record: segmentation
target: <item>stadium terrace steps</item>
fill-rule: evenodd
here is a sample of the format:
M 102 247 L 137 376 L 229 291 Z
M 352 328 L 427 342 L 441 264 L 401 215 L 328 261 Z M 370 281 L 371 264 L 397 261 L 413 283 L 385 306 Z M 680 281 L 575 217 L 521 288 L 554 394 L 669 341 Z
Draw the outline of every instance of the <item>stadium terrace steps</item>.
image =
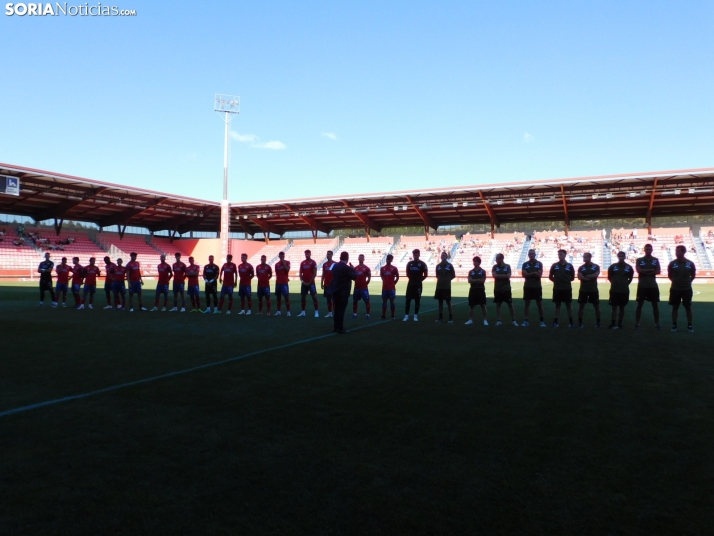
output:
M 254 267 L 260 264 L 260 259 L 262 255 L 266 255 L 266 262 L 272 266 L 273 268 L 278 259 L 278 254 L 282 251 L 286 251 L 289 247 L 287 240 L 281 240 L 277 241 L 272 241 L 266 245 L 249 257 L 248 262 L 254 266 Z M 240 261 L 238 258 L 238 264 Z
M 602 274 L 606 271 L 607 266 L 603 266 L 604 239 L 602 230 L 592 231 L 572 231 L 567 236 L 561 231 L 548 231 L 534 232 L 531 236 L 531 249 L 535 249 L 537 253 L 537 258 L 544 266 L 544 272 L 548 271 L 551 265 L 558 262 L 558 249 L 565 249 L 568 253 L 565 259 L 577 268 L 583 263 L 582 258 L 583 254 L 587 252 L 591 253 L 593 263 L 600 265 Z
M 332 250 L 333 254 L 337 249 L 339 242 L 337 238 L 331 238 L 329 239 L 318 239 L 314 244 L 312 239 L 305 239 L 293 240 L 290 248 L 286 250 L 285 257 L 291 264 L 291 274 L 297 278 L 300 264 L 305 258 L 304 251 L 309 249 L 311 252 L 311 258 L 318 264 L 318 272 L 326 257 L 327 251 Z
M 477 256 L 481 257 L 482 267 L 488 272 L 495 263 L 495 258 L 498 253 L 503 253 L 505 263 L 510 265 L 513 272 L 520 269 L 519 259 L 522 257 L 527 237 L 522 233 L 514 233 L 513 235 L 503 234 L 496 234 L 492 240 L 490 234 L 466 234 L 462 238 L 451 261 L 455 268 L 457 276 L 466 277 L 473 266 L 473 257 Z
M 358 257 L 360 254 L 365 256 L 365 265 L 369 266 L 373 273 L 374 278 L 375 272 L 385 260 L 386 256 L 392 249 L 394 244 L 392 239 L 374 239 L 369 242 L 364 239 L 353 239 L 347 238 L 335 253 L 335 260 L 339 260 L 339 254 L 344 251 L 348 252 L 350 257 L 350 261 L 353 265 L 357 265 L 358 261 Z
M 106 255 L 106 251 L 99 246 L 90 236 L 90 233 L 75 230 L 71 231 L 62 231 L 58 237 L 55 233 L 53 229 L 43 228 L 27 228 L 25 231 L 26 238 L 31 233 L 36 233 L 40 237 L 34 241 L 38 252 L 34 253 L 41 258 L 47 250 L 57 265 L 62 256 L 67 258 L 70 265 L 73 257 L 79 257 L 80 264 L 85 265 L 89 263 L 89 258 L 92 257 L 99 259 Z
M 429 271 L 429 276 L 433 276 L 435 267 L 440 260 L 440 255 L 442 251 L 450 252 L 456 240 L 455 235 L 438 235 L 428 240 L 423 238 L 419 239 L 413 236 L 402 236 L 397 247 L 394 248 L 393 254 L 395 258 L 393 264 L 398 267 L 400 274 L 404 274 L 406 269 L 406 265 L 412 258 L 412 252 L 415 248 L 420 250 L 420 259 L 426 263 Z M 453 265 L 453 260 L 449 260 Z

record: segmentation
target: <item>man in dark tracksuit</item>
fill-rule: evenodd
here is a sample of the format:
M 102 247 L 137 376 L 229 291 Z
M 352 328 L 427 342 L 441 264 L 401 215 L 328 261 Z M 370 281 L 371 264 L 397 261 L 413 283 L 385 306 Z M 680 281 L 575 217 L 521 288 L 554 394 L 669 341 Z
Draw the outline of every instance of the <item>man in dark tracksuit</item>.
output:
M 342 334 L 349 333 L 344 328 L 344 319 L 345 311 L 351 295 L 351 287 L 352 281 L 356 280 L 357 275 L 351 264 L 348 264 L 349 256 L 348 252 L 342 252 L 340 255 L 340 262 L 333 265 L 331 270 L 333 275 L 333 279 L 330 288 L 334 305 L 334 332 Z
M 40 290 L 40 301 L 38 306 L 44 306 L 45 291 L 49 291 L 52 301 L 53 307 L 56 307 L 57 303 L 53 287 L 52 276 L 52 272 L 55 264 L 50 259 L 50 253 L 45 253 L 45 260 L 39 264 L 37 272 L 40 273 L 40 280 L 39 284 Z

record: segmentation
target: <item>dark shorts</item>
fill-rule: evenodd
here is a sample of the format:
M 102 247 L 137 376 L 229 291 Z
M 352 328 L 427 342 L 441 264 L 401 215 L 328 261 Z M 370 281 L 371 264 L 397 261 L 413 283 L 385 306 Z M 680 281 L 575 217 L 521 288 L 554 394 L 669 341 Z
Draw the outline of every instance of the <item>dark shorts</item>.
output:
M 512 304 L 512 294 L 511 290 L 504 290 L 502 291 L 494 291 L 494 303 L 499 304 L 504 302 L 508 304 Z
M 557 304 L 561 303 L 570 304 L 572 301 L 572 289 L 564 290 L 555 290 L 554 288 L 552 296 L 552 301 Z
M 252 292 L 251 291 L 251 286 L 245 285 L 240 285 L 238 291 L 239 297 L 243 298 L 247 297 L 251 297 Z
M 435 292 L 434 298 L 438 300 L 446 301 L 447 303 L 451 301 L 451 290 L 449 289 L 436 289 Z
M 599 303 L 599 290 L 591 291 L 586 291 L 580 290 L 578 297 L 578 304 L 585 304 L 590 303 L 595 305 Z
M 417 283 L 408 283 L 406 291 L 406 299 L 420 299 L 422 292 L 422 286 L 421 282 Z
M 126 293 L 126 289 L 124 283 L 125 282 L 113 282 L 112 287 L 112 289 L 115 294 L 119 294 L 123 295 Z
M 223 296 L 228 295 L 231 301 L 232 299 L 233 294 L 234 290 L 234 287 L 229 285 L 222 285 L 221 290 L 221 296 L 223 299 Z
M 217 293 L 217 285 L 214 283 L 206 283 L 204 287 L 204 293 L 208 295 L 216 295 Z
M 200 294 L 200 289 L 199 285 L 188 285 L 187 290 L 188 295 L 191 296 L 199 296 Z
M 257 289 L 257 295 L 259 299 L 265 298 L 269 299 L 270 297 L 270 286 L 262 287 L 259 286 Z
M 168 294 L 169 290 L 169 285 L 167 284 L 157 284 L 156 287 L 155 292 L 157 296 L 161 294 Z
M 636 299 L 636 301 L 640 302 L 649 301 L 655 303 L 660 301 L 660 293 L 658 287 L 654 288 L 641 288 L 638 284 Z
M 472 288 L 469 292 L 468 299 L 468 303 L 470 307 L 474 307 L 477 305 L 486 305 L 487 301 L 485 291 L 485 289 L 476 288 L 476 289 Z
M 85 284 L 83 289 L 83 293 L 86 295 L 87 294 L 94 295 L 96 291 L 96 286 L 94 285 L 89 285 Z
M 310 295 L 314 296 L 317 294 L 315 285 L 314 283 L 309 285 L 303 284 L 301 284 L 301 296 L 304 297 L 309 293 Z
M 142 293 L 142 289 L 141 282 L 139 281 L 134 281 L 129 283 L 129 293 L 132 294 L 140 294 Z
M 609 304 L 613 307 L 619 306 L 624 307 L 629 303 L 629 292 L 625 293 L 626 292 L 614 292 L 610 291 L 609 298 Z
M 274 289 L 275 287 L 275 293 L 278 297 L 283 296 L 286 298 L 289 298 L 289 285 L 287 284 L 276 283 Z
M 175 293 L 184 292 L 185 288 L 185 284 L 183 283 L 173 283 L 173 292 Z
M 367 288 L 359 289 L 355 288 L 353 294 L 353 301 L 356 302 L 360 300 L 362 300 L 369 303 L 370 299 L 369 291 Z
M 54 290 L 53 286 L 53 282 L 51 278 L 43 279 L 41 277 L 40 282 L 40 290 Z
M 542 301 L 542 288 L 528 288 L 524 287 L 523 292 L 523 300 L 534 300 L 538 302 Z
M 670 289 L 669 298 L 669 305 L 679 305 L 680 303 L 686 307 L 688 307 L 691 305 L 693 296 L 693 289 L 683 290 L 674 289 Z

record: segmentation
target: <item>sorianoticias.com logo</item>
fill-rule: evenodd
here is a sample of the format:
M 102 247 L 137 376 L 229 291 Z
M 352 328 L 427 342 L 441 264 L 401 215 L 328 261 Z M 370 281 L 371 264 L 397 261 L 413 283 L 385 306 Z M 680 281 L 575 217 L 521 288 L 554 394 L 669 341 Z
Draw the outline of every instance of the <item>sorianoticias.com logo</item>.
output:
M 72 5 L 57 2 L 53 3 L 7 3 L 5 6 L 5 15 L 8 16 L 103 16 L 136 16 L 136 10 L 129 10 L 121 9 L 116 6 L 107 6 L 100 3 L 92 4 L 87 3 L 78 5 Z

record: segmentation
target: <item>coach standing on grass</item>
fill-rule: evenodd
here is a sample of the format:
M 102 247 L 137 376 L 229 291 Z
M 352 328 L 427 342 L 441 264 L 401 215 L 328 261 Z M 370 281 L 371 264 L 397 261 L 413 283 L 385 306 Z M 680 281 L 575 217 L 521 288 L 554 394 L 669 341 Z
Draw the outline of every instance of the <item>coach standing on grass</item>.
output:
M 340 262 L 332 266 L 331 270 L 333 277 L 330 290 L 334 305 L 334 332 L 342 334 L 349 333 L 344 328 L 344 317 L 351 293 L 351 287 L 352 281 L 356 280 L 357 275 L 351 264 L 348 264 L 349 256 L 348 252 L 342 252 L 340 255 Z

